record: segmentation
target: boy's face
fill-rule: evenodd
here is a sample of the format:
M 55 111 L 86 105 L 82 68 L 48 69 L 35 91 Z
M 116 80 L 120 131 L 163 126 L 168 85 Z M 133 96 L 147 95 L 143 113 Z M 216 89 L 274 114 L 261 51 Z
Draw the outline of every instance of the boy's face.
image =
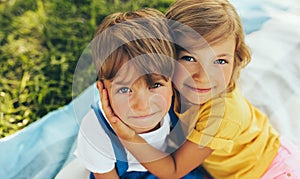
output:
M 115 77 L 112 81 L 104 80 L 104 85 L 107 90 L 111 106 L 117 116 L 125 123 L 133 129 L 138 133 L 142 133 L 151 131 L 159 127 L 160 122 L 169 110 L 171 103 L 173 94 L 172 89 L 171 79 L 166 81 L 158 75 L 153 78 L 154 80 L 153 84 L 150 87 L 142 77 L 143 75 L 139 74 L 138 71 L 128 63 L 124 64 Z
M 186 104 L 193 105 L 200 105 L 206 102 L 213 97 L 217 96 L 225 91 L 230 81 L 232 76 L 234 63 L 235 41 L 235 37 L 230 37 L 230 38 L 212 45 L 209 47 L 193 48 L 188 51 L 180 51 L 178 54 L 178 58 L 177 62 L 173 81 L 180 94 L 184 97 L 182 102 Z M 190 43 L 188 42 L 182 42 L 185 43 Z

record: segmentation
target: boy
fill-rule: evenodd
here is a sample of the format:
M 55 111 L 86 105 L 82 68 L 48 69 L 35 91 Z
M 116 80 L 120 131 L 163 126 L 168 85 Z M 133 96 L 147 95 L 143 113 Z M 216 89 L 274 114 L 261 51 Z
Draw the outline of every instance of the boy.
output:
M 97 87 L 102 89 L 105 88 L 108 92 L 103 94 L 105 98 L 108 96 L 110 100 L 109 102 L 114 112 L 125 124 L 129 126 L 138 134 L 158 150 L 165 151 L 167 146 L 166 139 L 170 131 L 170 119 L 167 113 L 170 108 L 173 94 L 171 80 L 174 70 L 174 49 L 170 39 L 167 25 L 163 19 L 164 15 L 159 11 L 152 9 L 142 9 L 136 11 L 112 14 L 105 18 L 96 32 L 92 45 L 93 60 L 98 72 L 98 78 Z M 148 172 L 131 154 L 124 150 L 102 113 L 100 102 L 96 107 L 87 114 L 81 123 L 76 153 L 77 158 L 84 164 L 87 169 L 93 173 L 90 177 L 101 178 L 157 178 Z M 202 178 L 202 174 L 197 169 L 186 176 L 187 177 L 195 174 L 195 178 Z M 125 162 L 127 167 L 122 167 Z

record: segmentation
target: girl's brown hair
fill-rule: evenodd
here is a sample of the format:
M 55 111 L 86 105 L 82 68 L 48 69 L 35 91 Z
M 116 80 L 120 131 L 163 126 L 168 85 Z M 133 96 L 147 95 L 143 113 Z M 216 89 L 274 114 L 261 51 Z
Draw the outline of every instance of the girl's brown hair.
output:
M 232 35 L 235 37 L 236 41 L 235 53 L 234 62 L 234 68 L 230 83 L 227 90 L 230 91 L 234 89 L 241 70 L 244 67 L 250 62 L 251 58 L 250 51 L 245 42 L 245 39 L 241 21 L 240 18 L 232 4 L 226 0 L 179 0 L 172 4 L 166 13 L 166 18 L 171 19 L 170 24 L 172 32 L 181 31 L 175 28 L 179 28 L 171 25 L 175 22 L 179 22 L 185 25 L 191 27 L 195 31 L 202 37 L 210 44 L 220 42 L 225 39 Z

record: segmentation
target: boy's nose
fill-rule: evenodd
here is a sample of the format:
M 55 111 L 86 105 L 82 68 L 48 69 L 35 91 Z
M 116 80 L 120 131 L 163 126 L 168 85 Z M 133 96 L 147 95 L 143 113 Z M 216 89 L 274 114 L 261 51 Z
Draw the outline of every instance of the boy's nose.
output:
M 141 111 L 146 112 L 150 109 L 150 97 L 149 92 L 145 91 L 140 91 L 140 92 L 133 94 L 130 100 L 130 105 L 133 110 Z

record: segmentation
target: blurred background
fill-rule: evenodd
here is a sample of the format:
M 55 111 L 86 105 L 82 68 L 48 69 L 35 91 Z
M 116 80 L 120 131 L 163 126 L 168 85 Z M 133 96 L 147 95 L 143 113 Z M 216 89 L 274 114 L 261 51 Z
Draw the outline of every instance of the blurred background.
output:
M 65 105 L 71 101 L 71 99 L 79 94 L 72 94 L 72 87 L 73 75 L 77 62 L 83 51 L 90 42 L 93 36 L 94 31 L 105 16 L 114 12 L 133 10 L 143 7 L 153 7 L 165 12 L 168 7 L 174 0 L 154 0 L 150 1 L 140 0 L 47 0 L 0 0 L 0 138 L 10 135 L 39 119 L 49 112 Z

